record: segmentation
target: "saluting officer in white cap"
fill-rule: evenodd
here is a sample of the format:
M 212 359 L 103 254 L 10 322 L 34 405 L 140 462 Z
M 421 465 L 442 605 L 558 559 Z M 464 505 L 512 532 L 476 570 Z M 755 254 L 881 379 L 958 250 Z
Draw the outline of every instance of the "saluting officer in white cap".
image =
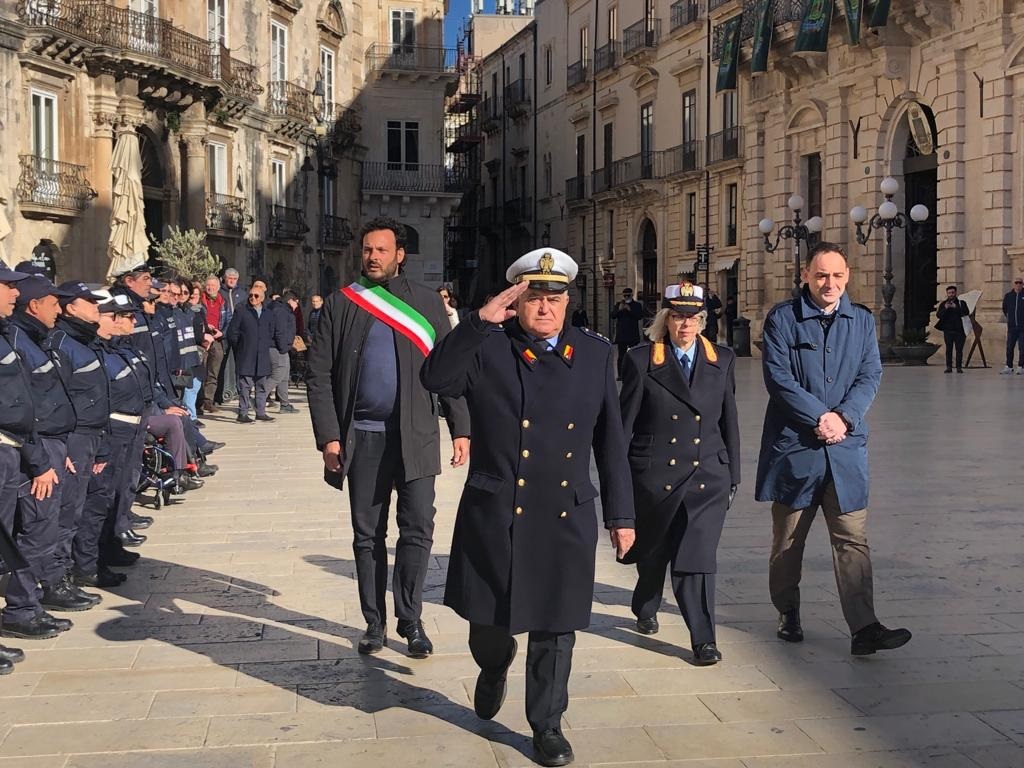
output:
M 474 434 L 469 473 L 459 508 L 448 570 L 445 603 L 470 622 L 469 645 L 480 670 L 474 696 L 474 709 L 483 720 L 494 717 L 504 700 L 506 674 L 518 650 L 514 635 L 528 631 L 526 713 L 533 732 L 534 757 L 543 765 L 560 766 L 573 761 L 572 749 L 560 731 L 560 719 L 568 704 L 568 682 L 575 631 L 589 626 L 593 592 L 597 530 L 594 499 L 599 495 L 588 476 L 592 449 L 599 472 L 604 523 L 620 556 L 633 542 L 634 508 L 615 380 L 615 358 L 609 340 L 566 322 L 567 290 L 579 268 L 569 255 L 556 249 L 542 248 L 524 255 L 509 268 L 506 277 L 513 285 L 458 325 L 430 354 L 420 374 L 425 387 L 439 394 L 467 399 Z

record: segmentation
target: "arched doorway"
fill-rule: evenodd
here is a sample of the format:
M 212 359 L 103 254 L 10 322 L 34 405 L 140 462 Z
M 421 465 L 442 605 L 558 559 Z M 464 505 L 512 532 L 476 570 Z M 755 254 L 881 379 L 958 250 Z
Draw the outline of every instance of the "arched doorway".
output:
M 654 225 L 650 219 L 645 218 L 640 228 L 639 237 L 639 257 L 640 263 L 641 289 L 639 298 L 648 314 L 652 314 L 657 311 L 660 292 L 658 277 L 657 244 L 657 235 Z
M 161 150 L 153 133 L 145 128 L 139 128 L 137 132 L 141 163 L 141 177 L 143 192 L 145 229 L 153 244 L 162 241 L 165 215 L 164 208 L 166 199 L 165 186 L 166 180 Z M 149 257 L 150 262 L 154 263 L 155 254 L 151 245 Z
M 914 103 L 903 117 L 906 124 L 903 166 L 904 210 L 908 223 L 904 231 L 905 243 L 903 314 L 903 328 L 909 330 L 922 330 L 928 327 L 937 299 L 937 145 L 937 132 L 933 112 L 926 106 Z M 916 204 L 923 204 L 929 209 L 929 218 L 921 224 L 910 224 L 909 211 Z

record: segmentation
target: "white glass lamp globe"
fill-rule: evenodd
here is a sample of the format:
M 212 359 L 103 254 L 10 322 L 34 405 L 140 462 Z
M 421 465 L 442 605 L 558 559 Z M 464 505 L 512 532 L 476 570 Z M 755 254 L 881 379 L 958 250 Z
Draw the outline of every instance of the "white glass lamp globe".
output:
M 880 184 L 880 190 L 883 195 L 895 195 L 899 190 L 899 184 L 893 177 L 885 177 Z
M 858 205 L 851 209 L 849 214 L 852 221 L 856 224 L 863 224 L 868 219 L 868 213 L 865 207 Z
M 807 228 L 810 233 L 820 233 L 823 228 L 823 219 L 819 216 L 815 216 L 807 220 L 806 225 Z
M 788 200 L 787 204 L 790 210 L 794 211 L 794 212 L 802 210 L 804 206 L 804 198 L 797 194 L 793 194 Z
M 774 227 L 774 221 L 770 218 L 764 218 L 759 222 L 758 227 L 759 231 L 764 235 L 767 235 L 771 233 Z
M 879 206 L 878 213 L 880 218 L 884 220 L 890 220 L 895 219 L 898 214 L 898 209 L 895 203 L 890 201 L 886 201 Z
M 929 215 L 929 210 L 924 204 L 915 204 L 910 211 L 910 216 L 912 220 L 919 223 L 927 220 Z

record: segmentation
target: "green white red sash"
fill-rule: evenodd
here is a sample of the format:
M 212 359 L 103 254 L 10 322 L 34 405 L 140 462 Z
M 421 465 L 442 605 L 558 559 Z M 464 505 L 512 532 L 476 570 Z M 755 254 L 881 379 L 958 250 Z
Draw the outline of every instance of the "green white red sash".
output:
M 428 355 L 434 346 L 436 335 L 434 328 L 420 312 L 382 287 L 372 283 L 363 276 L 359 280 L 341 289 L 342 293 L 356 305 L 407 338 L 424 356 Z

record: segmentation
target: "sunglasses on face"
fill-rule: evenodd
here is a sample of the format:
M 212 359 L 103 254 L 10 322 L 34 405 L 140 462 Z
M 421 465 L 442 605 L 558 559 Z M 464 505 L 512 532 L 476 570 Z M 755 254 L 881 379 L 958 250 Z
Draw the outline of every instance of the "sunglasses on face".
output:
M 251 293 L 247 296 L 250 298 L 261 298 L 261 295 L 257 293 Z
M 1024 285 L 1024 281 L 1014 281 L 1014 285 Z

